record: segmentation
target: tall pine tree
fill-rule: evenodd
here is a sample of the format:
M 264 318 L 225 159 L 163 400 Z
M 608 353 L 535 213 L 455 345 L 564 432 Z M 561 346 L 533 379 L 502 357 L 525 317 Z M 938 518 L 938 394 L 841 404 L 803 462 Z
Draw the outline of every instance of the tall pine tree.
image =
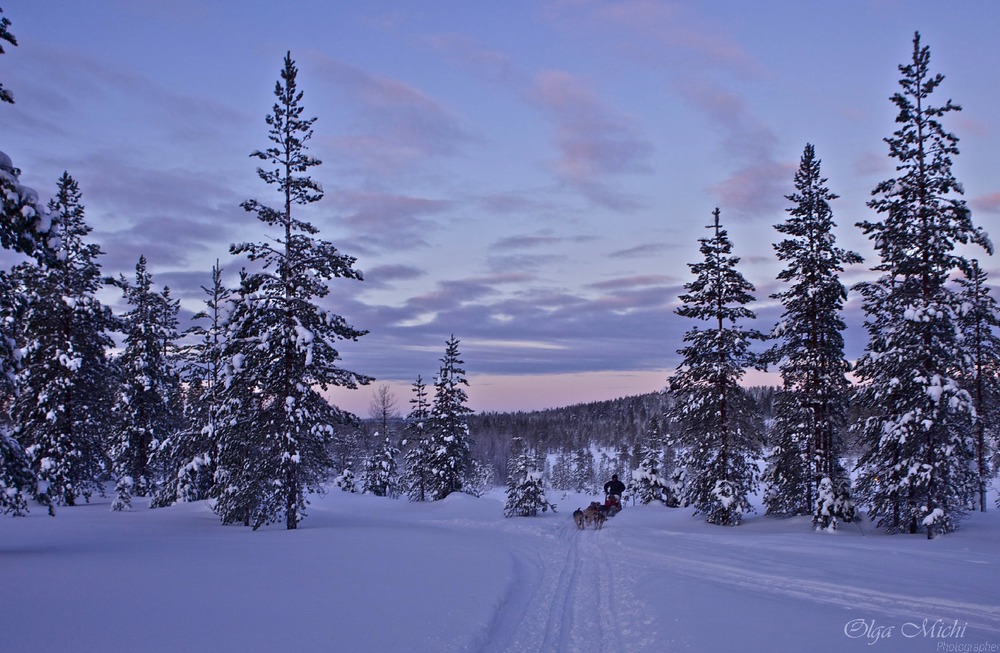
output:
M 27 263 L 17 268 L 28 300 L 20 322 L 26 338 L 21 347 L 22 355 L 17 394 L 11 410 L 17 439 L 25 449 L 40 486 L 38 499 L 52 510 L 53 504 L 74 505 L 77 497 L 101 492 L 107 461 L 103 446 L 103 435 L 111 426 L 102 407 L 109 405 L 108 381 L 112 378 L 107 352 L 115 345 L 107 333 L 115 327 L 110 309 L 102 305 L 96 295 L 104 285 L 97 257 L 102 253 L 98 245 L 83 241 L 92 229 L 87 225 L 78 184 L 67 172 L 59 178 L 57 195 L 47 206 L 53 216 L 54 256 L 43 258 L 37 264 Z
M 945 78 L 930 73 L 930 51 L 914 35 L 912 62 L 899 66 L 901 90 L 890 98 L 898 110 L 896 132 L 886 140 L 898 174 L 878 184 L 868 205 L 881 219 L 858 223 L 879 254 L 878 280 L 858 285 L 864 298 L 869 343 L 856 368 L 866 420 L 856 426 L 867 449 L 862 458 L 858 485 L 880 525 L 892 531 L 926 532 L 928 538 L 956 528 L 974 492 L 973 450 L 969 436 L 973 412 L 972 398 L 960 383 L 963 348 L 960 338 L 960 299 L 949 280 L 957 272 L 970 273 L 970 263 L 955 250 L 959 244 L 977 244 L 993 250 L 984 232 L 975 226 L 952 171 L 952 157 L 958 153 L 957 138 L 942 127 L 941 118 L 961 108 L 949 101 L 935 107 L 929 99 Z
M 827 189 L 813 145 L 806 144 L 794 181 L 796 192 L 785 197 L 793 204 L 785 221 L 774 228 L 787 237 L 774 246 L 778 259 L 787 265 L 776 277 L 787 285 L 785 290 L 771 295 L 785 307 L 780 321 L 771 333 L 778 341 L 767 354 L 768 360 L 778 363 L 783 381 L 773 433 L 774 444 L 766 473 L 765 503 L 770 514 L 813 514 L 819 520 L 818 489 L 823 478 L 830 479 L 832 488 L 849 489 L 849 477 L 841 462 L 849 385 L 846 374 L 851 367 L 844 355 L 842 308 L 848 292 L 838 277 L 846 265 L 862 262 L 860 255 L 836 246 L 831 201 L 838 197 Z M 836 503 L 844 508 L 844 515 L 823 514 L 823 518 L 846 519 L 851 512 L 849 495 Z
M 440 360 L 442 365 L 435 381 L 435 395 L 430 414 L 430 433 L 427 463 L 430 469 L 429 492 L 431 500 L 440 500 L 457 491 L 461 491 L 471 464 L 470 450 L 472 442 L 466 417 L 473 411 L 466 406 L 467 396 L 465 388 L 468 384 L 458 348 L 459 341 L 452 335 L 446 344 L 445 356 Z
M 753 301 L 754 288 L 737 269 L 740 258 L 732 255 L 732 244 L 720 221 L 720 212 L 717 207 L 713 213 L 712 236 L 699 239 L 703 261 L 689 265 L 696 278 L 686 285 L 677 314 L 707 324 L 707 329 L 696 325 L 684 335 L 685 346 L 677 351 L 684 359 L 669 383 L 675 402 L 673 416 L 677 431 L 670 444 L 678 446 L 685 484 L 682 494 L 684 505 L 691 505 L 711 523 L 734 526 L 740 524 L 743 513 L 753 510 L 748 500 L 757 487 L 759 473 L 755 464 L 761 453 L 759 417 L 754 402 L 739 384 L 747 368 L 757 364 L 757 356 L 750 350 L 751 342 L 765 338 L 760 332 L 743 326 L 743 321 L 755 319 L 755 314 L 745 305 Z
M 258 263 L 261 270 L 244 276 L 230 331 L 228 358 L 240 360 L 231 388 L 241 397 L 254 392 L 258 409 L 249 412 L 245 405 L 236 408 L 221 436 L 219 467 L 225 481 L 218 492 L 248 498 L 231 515 L 229 497 L 223 496 L 217 504 L 224 522 L 249 520 L 254 528 L 284 518 L 287 530 L 296 528 L 307 506 L 306 493 L 321 491 L 332 464 L 329 448 L 335 426 L 346 417 L 319 393 L 331 386 L 355 387 L 370 382 L 371 378 L 339 367 L 338 340 L 355 340 L 367 333 L 349 326 L 344 318 L 322 308 L 318 302 L 330 292 L 326 282 L 334 278 L 362 280 L 362 274 L 353 268 L 355 258 L 340 253 L 332 243 L 317 238 L 318 228 L 292 214 L 294 208 L 316 203 L 324 196 L 319 184 L 306 173 L 321 162 L 307 153 L 307 142 L 312 138 L 314 118 L 303 118 L 302 93 L 297 87 L 297 69 L 288 52 L 276 86 L 273 112 L 266 117 L 271 147 L 251 154 L 269 167 L 257 169 L 258 177 L 277 190 L 281 203 L 277 209 L 251 198 L 241 206 L 276 233 L 265 241 L 232 245 L 231 253 Z

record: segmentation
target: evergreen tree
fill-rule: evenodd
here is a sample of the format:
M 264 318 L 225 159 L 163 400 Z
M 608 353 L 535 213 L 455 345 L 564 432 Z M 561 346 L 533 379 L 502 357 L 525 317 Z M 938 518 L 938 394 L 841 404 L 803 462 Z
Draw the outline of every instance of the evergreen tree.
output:
M 474 497 L 482 497 L 486 492 L 494 487 L 494 480 L 495 476 L 493 466 L 479 459 L 473 458 L 470 462 L 470 466 L 466 473 L 463 483 L 462 491 Z
M 833 214 L 829 203 L 838 197 L 827 189 L 813 145 L 807 143 L 794 179 L 796 192 L 785 197 L 793 204 L 784 223 L 774 227 L 787 238 L 774 245 L 778 259 L 787 265 L 776 277 L 787 285 L 785 290 L 771 295 L 782 303 L 785 312 L 771 334 L 778 341 L 767 354 L 768 360 L 779 364 L 783 381 L 774 428 L 774 444 L 766 474 L 765 503 L 770 514 L 807 514 L 820 504 L 816 500 L 820 482 L 826 477 L 833 487 L 849 488 L 848 475 L 841 462 L 843 447 L 840 436 L 845 425 L 849 384 L 846 374 L 851 368 L 844 355 L 842 307 L 848 293 L 838 277 L 845 265 L 861 263 L 860 255 L 835 246 Z M 835 519 L 844 519 L 845 515 L 825 515 Z M 846 496 L 837 505 L 849 505 Z M 829 503 L 824 501 L 825 511 L 829 511 Z
M 206 295 L 206 310 L 195 314 L 192 319 L 196 322 L 185 334 L 199 339 L 183 349 L 185 396 L 183 404 L 183 426 L 165 439 L 154 454 L 160 467 L 164 470 L 162 486 L 158 490 L 153 503 L 154 507 L 170 505 L 176 501 L 194 501 L 208 498 L 213 482 L 224 371 L 223 357 L 226 322 L 233 293 L 222 283 L 222 270 L 217 261 L 212 270 L 212 286 L 202 288 Z M 208 321 L 203 327 L 198 321 Z
M 957 527 L 975 490 L 974 451 L 969 437 L 974 407 L 971 396 L 961 386 L 960 298 L 948 282 L 952 274 L 960 271 L 969 276 L 971 264 L 955 251 L 957 245 L 974 243 L 993 250 L 984 232 L 974 226 L 959 184 L 951 171 L 952 157 L 958 153 L 957 138 L 943 129 L 941 117 L 960 108 L 949 100 L 942 106 L 931 105 L 930 97 L 944 79 L 929 72 L 930 52 L 914 35 L 912 63 L 900 66 L 902 90 L 893 96 L 899 128 L 886 140 L 898 174 L 877 185 L 868 206 L 881 216 L 879 221 L 857 223 L 872 241 L 882 261 L 873 269 L 883 274 L 875 281 L 858 285 L 864 298 L 869 343 L 856 368 L 866 419 L 856 426 L 866 447 L 857 484 L 879 524 L 891 531 L 925 529 L 929 538 Z
M 22 344 L 21 369 L 17 378 L 18 392 L 11 409 L 16 437 L 26 452 L 40 487 L 37 498 L 52 511 L 54 504 L 74 505 L 77 497 L 102 491 L 101 481 L 108 464 L 103 447 L 103 434 L 110 426 L 101 408 L 109 403 L 108 381 L 113 377 L 106 354 L 114 344 L 106 332 L 115 326 L 111 313 L 95 296 L 103 285 L 97 257 L 102 253 L 98 245 L 83 242 L 92 229 L 87 225 L 78 184 L 67 172 L 58 180 L 58 193 L 47 208 L 53 216 L 54 256 L 21 265 L 15 272 L 23 284 L 27 300 L 20 322 L 26 339 Z
M 117 496 L 112 506 L 115 511 L 130 507 L 132 496 L 147 496 L 156 490 L 157 474 L 151 463 L 151 456 L 162 440 L 172 434 L 177 425 L 179 383 L 176 372 L 168 359 L 168 352 L 177 336 L 175 328 L 177 304 L 169 299 L 169 293 L 155 293 L 152 288 L 152 276 L 147 269 L 145 256 L 140 256 L 136 269 L 136 279 L 133 285 L 122 275 L 114 283 L 122 289 L 126 301 L 131 308 L 121 318 L 121 327 L 124 333 L 124 350 L 118 359 L 122 377 L 113 408 L 117 425 L 109 448 L 117 481 L 116 488 Z
M 711 327 L 703 329 L 696 325 L 684 335 L 685 346 L 678 351 L 684 359 L 669 383 L 676 402 L 673 417 L 677 426 L 676 443 L 681 446 L 681 461 L 686 481 L 683 491 L 684 505 L 692 505 L 712 524 L 739 525 L 744 512 L 753 511 L 748 499 L 757 488 L 758 474 L 755 461 L 760 457 L 759 418 L 755 404 L 739 383 L 747 368 L 757 364 L 757 356 L 750 351 L 751 341 L 764 339 L 760 332 L 741 326 L 740 321 L 753 319 L 756 315 L 745 305 L 753 301 L 754 288 L 737 269 L 740 258 L 732 255 L 732 245 L 720 222 L 720 212 L 715 208 L 711 237 L 699 239 L 703 261 L 688 265 L 697 278 L 684 286 L 687 292 L 680 297 L 682 304 L 676 311 L 678 315 L 708 323 Z
M 318 302 L 330 292 L 326 282 L 334 278 L 362 279 L 361 273 L 352 267 L 356 259 L 340 253 L 333 244 L 316 238 L 317 228 L 293 215 L 293 208 L 318 202 L 323 196 L 321 187 L 305 173 L 321 162 L 306 153 L 315 118 L 303 119 L 302 93 L 296 89 L 297 68 L 288 53 L 285 57 L 280 81 L 276 82 L 274 112 L 266 117 L 271 147 L 251 154 L 273 167 L 257 169 L 259 178 L 278 189 L 282 204 L 276 209 L 252 199 L 241 206 L 278 233 L 265 242 L 234 244 L 229 251 L 259 264 L 260 271 L 244 275 L 231 327 L 226 357 L 238 359 L 228 404 L 230 422 L 221 434 L 219 472 L 224 479 L 216 505 L 224 523 L 247 520 L 256 528 L 283 518 L 287 529 L 295 529 L 305 512 L 307 492 L 320 492 L 333 464 L 329 451 L 336 425 L 350 419 L 319 393 L 331 386 L 354 388 L 372 379 L 337 366 L 341 356 L 335 347 L 339 340 L 355 340 L 367 333 L 350 327 L 342 317 L 322 308 Z M 238 405 L 249 392 L 256 395 L 256 410 Z
M 964 347 L 967 353 L 963 384 L 971 394 L 976 416 L 974 429 L 975 465 L 977 475 L 978 503 L 981 511 L 986 511 L 986 492 L 993 475 L 990 450 L 1000 432 L 1000 337 L 996 334 L 1000 326 L 1000 307 L 990 292 L 987 274 L 980 266 L 978 260 L 972 259 L 967 277 L 959 279 L 963 309 L 961 316 Z
M 452 335 L 448 341 L 440 370 L 435 381 L 435 397 L 430 413 L 430 438 L 429 455 L 427 463 L 430 471 L 429 494 L 432 500 L 440 500 L 457 491 L 461 491 L 471 464 L 470 449 L 472 442 L 466 417 L 473 411 L 466 406 L 467 396 L 464 386 L 468 386 L 458 348 L 459 341 Z
M 507 481 L 507 499 L 504 509 L 504 517 L 527 516 L 536 516 L 540 510 L 544 512 L 551 508 L 555 513 L 555 505 L 550 503 L 545 495 L 543 473 L 538 469 L 537 458 L 520 437 L 515 437 L 512 443 L 513 459 Z
M 557 455 L 551 471 L 551 486 L 556 489 L 563 490 L 573 489 L 571 457 L 564 451 L 560 451 Z
M 20 184 L 20 170 L 14 166 L 10 157 L 0 150 L 0 247 L 39 258 L 49 255 L 46 246 L 50 228 L 50 216 L 34 190 Z M 26 494 L 33 491 L 34 478 L 26 455 L 5 424 L 0 423 L 0 513 L 24 514 L 27 510 Z M 23 307 L 23 297 L 6 270 L 0 270 L 0 401 L 6 404 L 14 394 L 14 379 L 18 357 L 15 328 L 18 323 L 16 317 Z M 4 54 L 3 42 L 17 46 L 16 37 L 9 31 L 10 21 L 0 14 L 0 54 Z M 11 92 L 0 84 L 0 104 L 14 102 Z
M 394 498 L 399 496 L 399 479 L 397 459 L 400 451 L 393 443 L 391 435 L 387 434 L 383 438 L 380 444 L 375 447 L 365 464 L 363 492 L 373 494 L 377 496 L 386 496 Z
M 573 454 L 572 473 L 572 489 L 578 492 L 591 494 L 595 492 L 595 481 L 594 460 L 593 453 L 589 447 L 578 448 Z
M 414 395 L 409 402 L 412 407 L 406 419 L 404 446 L 406 447 L 404 486 L 406 492 L 411 501 L 426 501 L 429 492 L 430 470 L 429 466 L 430 452 L 429 430 L 430 426 L 430 407 L 423 378 L 419 374 L 412 387 Z
M 650 421 L 646 434 L 641 445 L 640 456 L 640 461 L 637 468 L 632 470 L 626 492 L 628 496 L 641 505 L 657 502 L 674 506 L 678 505 L 677 499 L 667 478 L 664 466 L 663 447 L 664 439 L 660 432 L 659 420 L 654 417 Z
M 3 43 L 5 41 L 13 46 L 17 46 L 16 38 L 9 32 L 10 20 L 2 16 L 2 8 L 0 8 L 0 54 L 5 54 Z M 14 100 L 11 92 L 3 87 L 2 83 L 0 83 L 0 103 L 8 103 L 13 104 Z

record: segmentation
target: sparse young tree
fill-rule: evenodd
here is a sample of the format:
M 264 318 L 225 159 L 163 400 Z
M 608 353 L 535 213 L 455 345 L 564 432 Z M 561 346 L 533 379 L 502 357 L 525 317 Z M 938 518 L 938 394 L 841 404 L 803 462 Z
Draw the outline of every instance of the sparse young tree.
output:
M 963 344 L 967 354 L 964 375 L 964 385 L 971 395 L 976 415 L 974 430 L 975 464 L 976 468 L 979 510 L 986 511 L 986 492 L 994 473 L 991 463 L 991 449 L 995 450 L 997 438 L 1000 434 L 1000 325 L 1000 309 L 995 298 L 991 295 L 986 272 L 980 266 L 978 260 L 972 259 L 967 277 L 957 280 L 961 287 Z
M 77 497 L 104 491 L 101 483 L 108 467 L 102 439 L 110 424 L 103 409 L 111 399 L 107 384 L 113 376 L 106 353 L 115 344 L 106 333 L 115 327 L 110 309 L 102 305 L 95 295 L 104 286 L 97 258 L 101 253 L 99 246 L 83 242 L 92 229 L 87 225 L 78 184 L 67 172 L 58 180 L 58 192 L 47 208 L 54 218 L 55 255 L 19 266 L 14 273 L 22 283 L 26 301 L 20 322 L 25 339 L 21 344 L 21 368 L 17 378 L 18 392 L 11 409 L 16 438 L 25 450 L 38 483 L 36 498 L 53 512 L 54 505 L 74 505 Z
M 654 417 L 650 422 L 641 445 L 639 466 L 631 472 L 626 492 L 628 496 L 641 505 L 657 502 L 666 505 L 677 505 L 677 501 L 665 472 L 663 452 L 664 439 L 660 431 L 659 420 Z
M 504 509 L 504 516 L 508 518 L 518 516 L 536 516 L 539 511 L 546 512 L 550 507 L 555 513 L 555 505 L 549 502 L 545 494 L 543 472 L 537 467 L 537 456 L 525 444 L 522 438 L 514 437 L 512 444 L 513 459 L 507 481 L 507 499 Z
M 395 425 L 398 419 L 397 402 L 388 385 L 383 384 L 374 389 L 369 405 L 369 414 L 378 426 L 375 436 L 375 444 L 365 461 L 363 492 L 382 496 L 399 497 L 401 481 L 397 458 L 401 451 L 396 445 Z
M 556 489 L 563 490 L 568 490 L 573 488 L 571 456 L 564 451 L 560 451 L 557 455 L 551 470 L 551 486 Z
M 769 351 L 766 359 L 778 363 L 783 381 L 773 433 L 774 445 L 765 475 L 767 512 L 773 514 L 814 514 L 814 519 L 845 519 L 848 515 L 830 514 L 831 505 L 841 506 L 853 513 L 848 495 L 833 503 L 817 500 L 821 480 L 829 479 L 831 488 L 849 489 L 849 477 L 841 462 L 843 446 L 840 435 L 845 426 L 849 385 L 846 374 L 851 367 L 844 354 L 842 307 L 848 293 L 838 277 L 846 265 L 862 262 L 860 255 L 836 246 L 831 201 L 838 197 L 827 189 L 813 145 L 806 144 L 795 178 L 795 192 L 785 197 L 793 204 L 785 221 L 774 228 L 787 237 L 774 246 L 778 257 L 786 266 L 777 277 L 788 286 L 771 297 L 780 301 L 785 309 L 771 336 L 778 341 Z
M 283 518 L 287 529 L 295 529 L 305 512 L 308 492 L 321 492 L 333 465 L 329 450 L 336 425 L 348 418 L 319 393 L 333 385 L 352 388 L 371 382 L 371 378 L 339 367 L 338 340 L 356 340 L 367 333 L 352 327 L 342 317 L 321 307 L 319 301 L 329 293 L 327 282 L 334 278 L 362 280 L 353 257 L 340 253 L 332 243 L 316 238 L 317 228 L 293 214 L 293 208 L 318 202 L 324 195 L 318 183 L 305 173 L 321 162 L 307 153 L 307 143 L 312 138 L 315 118 L 303 119 L 302 92 L 297 89 L 297 70 L 290 53 L 285 56 L 272 113 L 266 117 L 271 147 L 251 154 L 270 167 L 256 170 L 261 180 L 277 189 L 282 202 L 277 209 L 252 199 L 241 206 L 276 233 L 263 242 L 234 244 L 229 251 L 258 264 L 259 271 L 244 275 L 230 326 L 226 357 L 240 362 L 233 367 L 232 393 L 227 402 L 229 423 L 220 433 L 219 477 L 225 481 L 218 488 L 217 508 L 225 524 L 240 520 L 256 528 Z M 248 393 L 255 394 L 257 409 L 250 412 L 236 402 Z
M 495 473 L 492 465 L 478 458 L 473 458 L 470 462 L 470 466 L 466 473 L 463 483 L 463 492 L 477 498 L 481 497 L 494 486 Z
M 572 487 L 576 492 L 591 493 L 595 492 L 595 472 L 594 468 L 595 462 L 592 450 L 588 447 L 580 447 L 573 453 L 572 462 Z
M 707 323 L 709 328 L 694 327 L 684 335 L 685 346 L 678 351 L 684 359 L 669 384 L 675 399 L 673 415 L 676 433 L 671 443 L 680 446 L 680 462 L 685 480 L 683 499 L 685 505 L 691 505 L 711 523 L 734 526 L 740 524 L 743 513 L 753 511 L 749 498 L 757 488 L 758 478 L 756 463 L 761 453 L 759 418 L 755 404 L 739 383 L 747 368 L 757 365 L 757 357 L 750 349 L 751 341 L 763 339 L 763 334 L 742 325 L 743 321 L 755 319 L 755 314 L 745 306 L 752 301 L 754 288 L 737 269 L 740 258 L 732 255 L 732 245 L 720 222 L 719 208 L 713 212 L 712 236 L 699 239 L 703 261 L 689 265 L 696 278 L 684 286 L 687 292 L 680 297 L 682 304 L 676 311 L 678 315 Z
M 856 426 L 866 447 L 857 484 L 878 524 L 892 531 L 926 532 L 928 538 L 956 529 L 977 487 L 971 433 L 974 402 L 961 383 L 964 346 L 961 342 L 961 298 L 951 285 L 950 276 L 961 271 L 970 277 L 971 265 L 955 248 L 961 244 L 977 244 L 993 252 L 986 234 L 974 225 L 951 166 L 958 139 L 943 128 L 942 117 L 961 108 L 950 101 L 935 107 L 929 99 L 945 78 L 930 73 L 930 51 L 914 35 L 912 61 L 899 67 L 901 90 L 893 96 L 899 128 L 886 140 L 898 174 L 878 184 L 868 205 L 881 219 L 857 223 L 880 254 L 879 279 L 858 286 L 863 296 L 869 343 L 856 368 L 865 420 Z
M 404 489 L 411 501 L 424 501 L 428 498 L 430 478 L 429 460 L 430 456 L 430 442 L 429 438 L 430 426 L 430 407 L 423 378 L 419 374 L 412 387 L 414 395 L 410 400 L 411 408 L 406 420 L 404 446 L 406 451 L 405 462 Z
M 222 282 L 222 269 L 217 261 L 212 270 L 212 286 L 202 288 L 206 295 L 206 310 L 192 316 L 196 323 L 185 334 L 199 339 L 182 350 L 185 391 L 183 406 L 184 426 L 166 438 L 154 453 L 158 466 L 164 470 L 162 486 L 158 489 L 152 505 L 158 507 L 170 505 L 177 501 L 193 501 L 205 499 L 210 495 L 214 477 L 222 390 L 225 375 L 223 353 L 226 340 L 225 330 L 233 294 Z M 204 326 L 198 321 L 207 321 Z
M 453 492 L 461 491 L 471 464 L 470 450 L 472 442 L 466 417 L 473 411 L 466 406 L 467 396 L 464 386 L 468 386 L 458 348 L 459 341 L 452 335 L 448 341 L 440 370 L 435 381 L 435 395 L 430 414 L 429 455 L 427 463 L 430 471 L 429 494 L 432 500 L 443 499 Z

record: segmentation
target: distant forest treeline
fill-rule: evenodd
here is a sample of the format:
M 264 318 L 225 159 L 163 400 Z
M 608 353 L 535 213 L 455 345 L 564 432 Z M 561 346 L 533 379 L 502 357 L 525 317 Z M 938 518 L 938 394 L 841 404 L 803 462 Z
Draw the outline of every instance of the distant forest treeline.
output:
M 636 463 L 642 438 L 653 419 L 658 420 L 662 432 L 670 431 L 667 413 L 671 403 L 669 393 L 661 391 L 607 400 L 590 402 L 536 411 L 482 412 L 468 417 L 467 421 L 473 441 L 472 450 L 473 457 L 489 465 L 493 470 L 495 482 L 499 483 L 507 477 L 513 439 L 521 437 L 529 448 L 547 454 L 555 454 L 593 447 L 616 452 L 619 460 Z M 765 386 L 747 388 L 765 419 L 765 424 L 769 424 L 777 388 Z M 371 441 L 383 426 L 381 419 L 363 419 L 364 440 Z M 398 419 L 393 428 L 402 433 L 402 420 Z

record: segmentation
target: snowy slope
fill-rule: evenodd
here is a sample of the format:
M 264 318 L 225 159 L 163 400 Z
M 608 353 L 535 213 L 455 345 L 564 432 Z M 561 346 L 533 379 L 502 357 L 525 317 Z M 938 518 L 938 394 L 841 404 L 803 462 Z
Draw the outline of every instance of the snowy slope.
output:
M 0 614 L 0 652 L 156 651 L 524 652 L 749 651 L 1000 651 L 1000 513 L 976 514 L 957 532 L 929 542 L 922 537 L 884 536 L 870 526 L 846 525 L 835 534 L 811 532 L 807 519 L 748 518 L 740 528 L 711 527 L 681 508 L 629 507 L 600 530 L 576 531 L 569 513 L 589 498 L 552 496 L 560 511 L 535 518 L 503 519 L 500 497 L 480 499 L 454 494 L 442 502 L 421 504 L 334 492 L 316 499 L 298 532 L 223 527 L 205 503 L 112 514 L 108 500 L 61 510 L 55 519 L 37 509 L 27 518 L 0 518 L 0 573 L 4 598 Z

